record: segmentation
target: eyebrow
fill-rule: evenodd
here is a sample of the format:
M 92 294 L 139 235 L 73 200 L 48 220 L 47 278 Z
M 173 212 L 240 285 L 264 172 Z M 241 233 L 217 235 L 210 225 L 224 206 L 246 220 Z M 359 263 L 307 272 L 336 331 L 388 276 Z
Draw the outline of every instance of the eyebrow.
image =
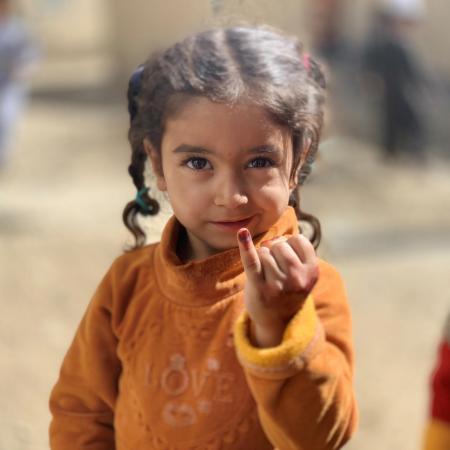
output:
M 215 154 L 212 150 L 200 147 L 186 144 L 181 144 L 174 149 L 173 153 L 185 153 L 206 154 Z M 271 145 L 262 145 L 250 149 L 245 152 L 251 154 L 258 154 L 265 153 L 269 154 L 280 153 L 280 149 L 278 147 Z

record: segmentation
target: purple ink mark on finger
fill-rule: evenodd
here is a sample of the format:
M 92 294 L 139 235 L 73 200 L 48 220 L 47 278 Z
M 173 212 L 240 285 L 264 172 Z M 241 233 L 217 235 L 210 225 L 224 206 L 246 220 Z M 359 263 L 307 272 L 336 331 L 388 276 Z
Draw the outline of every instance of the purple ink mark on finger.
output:
M 238 231 L 238 238 L 239 240 L 246 250 L 248 250 L 252 241 L 252 239 L 250 233 L 247 229 L 243 228 Z

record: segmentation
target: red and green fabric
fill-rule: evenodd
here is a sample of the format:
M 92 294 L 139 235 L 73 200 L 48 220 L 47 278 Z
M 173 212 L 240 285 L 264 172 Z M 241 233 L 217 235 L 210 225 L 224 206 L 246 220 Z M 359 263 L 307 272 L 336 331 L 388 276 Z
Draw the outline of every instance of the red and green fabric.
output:
M 432 376 L 431 385 L 431 416 L 425 433 L 424 450 L 450 450 L 450 315 L 448 316 L 443 339 L 439 346 L 438 359 L 436 367 Z

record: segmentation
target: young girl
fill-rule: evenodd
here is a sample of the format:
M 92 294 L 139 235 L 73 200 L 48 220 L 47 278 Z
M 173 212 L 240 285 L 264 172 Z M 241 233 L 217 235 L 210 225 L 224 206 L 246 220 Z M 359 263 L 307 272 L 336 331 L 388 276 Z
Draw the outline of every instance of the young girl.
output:
M 131 161 L 129 171 L 137 190 L 137 198 L 126 206 L 123 219 L 136 238 L 136 248 L 118 258 L 102 281 L 89 306 L 64 361 L 58 382 L 51 393 L 50 405 L 53 417 L 50 429 L 51 449 L 190 450 L 340 449 L 354 431 L 357 415 L 352 384 L 353 362 L 350 315 L 343 284 L 336 270 L 316 257 L 313 244 L 298 231 L 298 219 L 307 219 L 314 229 L 312 240 L 317 245 L 320 239 L 319 221 L 299 209 L 298 187 L 308 175 L 318 144 L 323 118 L 324 79 L 319 67 L 297 41 L 260 26 L 210 30 L 190 37 L 149 60 L 131 77 L 129 94 Z M 139 216 L 156 214 L 159 208 L 145 184 L 144 169 L 149 156 L 158 189 L 166 193 L 174 212 L 163 232 L 161 242 L 144 247 L 145 235 L 137 220 Z

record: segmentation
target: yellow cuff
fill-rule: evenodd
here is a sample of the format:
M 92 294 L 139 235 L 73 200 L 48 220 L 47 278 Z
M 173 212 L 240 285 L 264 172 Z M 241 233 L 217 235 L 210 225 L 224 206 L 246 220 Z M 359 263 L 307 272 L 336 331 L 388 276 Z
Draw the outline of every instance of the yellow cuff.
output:
M 312 348 L 320 336 L 321 327 L 316 312 L 312 296 L 310 295 L 306 300 L 303 306 L 290 322 L 285 330 L 281 344 L 275 347 L 269 348 L 258 348 L 253 346 L 248 337 L 248 328 L 249 318 L 246 312 L 242 313 L 236 321 L 234 333 L 234 338 L 238 356 L 241 363 L 248 368 L 258 372 L 274 374 L 295 368 L 297 370 L 304 366 L 306 360 L 309 355 Z
M 450 449 L 450 424 L 440 421 L 433 419 L 428 425 L 425 433 L 425 437 L 423 450 L 446 450 Z

